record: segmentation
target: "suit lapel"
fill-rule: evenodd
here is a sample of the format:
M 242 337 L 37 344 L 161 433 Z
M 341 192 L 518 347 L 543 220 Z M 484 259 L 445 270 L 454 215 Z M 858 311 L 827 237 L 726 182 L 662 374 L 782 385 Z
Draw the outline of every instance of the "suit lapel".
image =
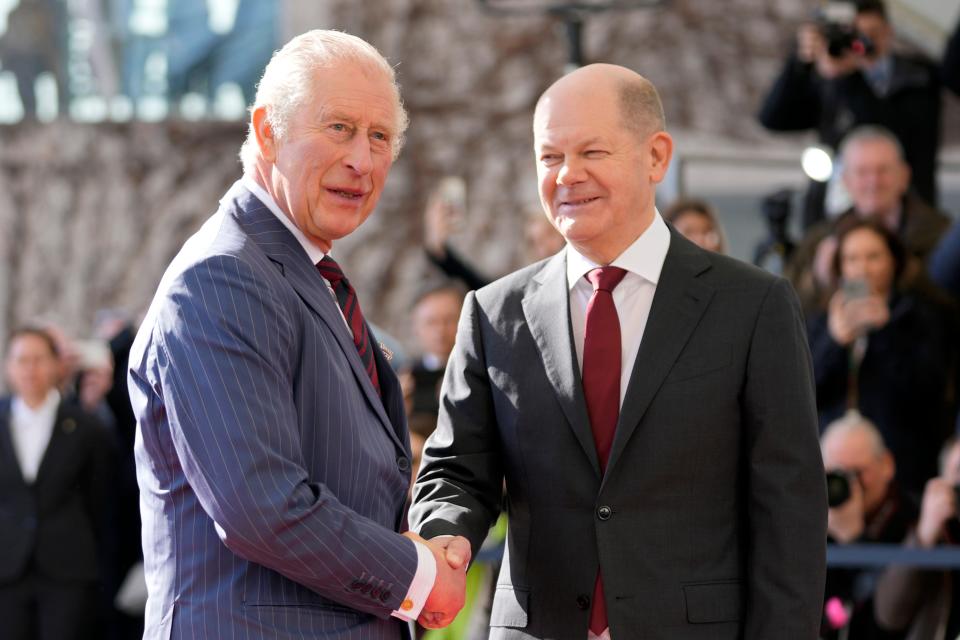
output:
M 671 242 L 653 300 L 650 313 L 622 406 L 609 460 L 607 478 L 613 468 L 660 386 L 684 347 L 711 300 L 714 290 L 697 279 L 698 275 L 710 268 L 710 261 L 707 254 L 682 237 L 671 228 Z
M 566 253 L 562 252 L 552 258 L 540 272 L 533 278 L 522 303 L 528 326 L 536 342 L 549 380 L 566 417 L 598 477 L 600 476 L 600 468 L 589 421 L 577 359 L 575 354 L 569 309 L 569 291 L 566 275 Z
M 26 486 L 20 464 L 13 447 L 12 436 L 10 431 L 11 407 L 10 398 L 5 398 L 0 401 L 0 474 L 10 474 L 14 480 Z
M 308 307 L 325 323 L 343 351 L 360 386 L 364 395 L 392 440 L 403 449 L 402 444 L 361 361 L 350 332 L 333 297 L 329 293 L 321 277 L 296 239 L 263 203 L 238 183 L 226 196 L 224 200 L 233 200 L 230 213 L 235 216 L 241 227 L 279 268 L 281 273 Z
M 57 413 L 50 439 L 42 457 L 34 484 L 38 485 L 49 475 L 59 469 L 63 469 L 68 459 L 79 454 L 70 440 L 76 433 L 78 425 L 75 419 L 65 415 L 62 401 L 57 409 Z

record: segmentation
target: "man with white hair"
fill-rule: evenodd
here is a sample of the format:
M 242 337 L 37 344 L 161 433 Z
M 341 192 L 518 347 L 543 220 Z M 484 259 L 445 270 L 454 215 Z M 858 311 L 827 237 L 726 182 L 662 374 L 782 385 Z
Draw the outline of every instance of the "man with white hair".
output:
M 896 468 L 894 459 L 875 425 L 856 411 L 852 411 L 828 425 L 821 437 L 821 448 L 831 490 L 827 529 L 830 540 L 836 544 L 899 544 L 906 536 L 917 515 L 916 504 L 900 491 L 895 480 Z M 874 614 L 874 592 L 879 571 L 872 569 L 829 568 L 827 574 L 822 636 L 828 639 L 843 638 L 884 638 Z M 846 491 L 838 490 L 837 483 L 846 486 Z
M 408 639 L 410 619 L 432 626 L 447 624 L 463 603 L 465 540 L 424 541 L 411 533 L 402 537 L 412 458 L 399 384 L 362 314 L 357 294 L 330 253 L 333 242 L 353 232 L 371 214 L 400 148 L 406 120 L 392 68 L 372 46 L 348 34 L 316 30 L 297 37 L 274 55 L 261 80 L 242 152 L 244 175 L 223 198 L 219 210 L 185 245 L 166 272 L 129 357 L 129 384 L 138 427 L 135 449 L 141 496 L 145 569 L 149 592 L 145 638 L 303 638 Z

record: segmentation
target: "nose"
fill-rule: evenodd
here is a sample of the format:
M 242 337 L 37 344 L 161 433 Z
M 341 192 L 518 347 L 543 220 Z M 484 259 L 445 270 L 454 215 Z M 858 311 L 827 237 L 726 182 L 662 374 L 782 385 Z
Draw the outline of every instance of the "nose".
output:
M 350 142 L 350 146 L 344 160 L 345 165 L 359 175 L 365 175 L 371 172 L 373 164 L 371 145 L 366 136 L 356 135 Z
M 563 165 L 558 172 L 556 180 L 558 185 L 568 186 L 576 184 L 585 180 L 585 174 L 581 166 L 574 161 L 568 159 Z

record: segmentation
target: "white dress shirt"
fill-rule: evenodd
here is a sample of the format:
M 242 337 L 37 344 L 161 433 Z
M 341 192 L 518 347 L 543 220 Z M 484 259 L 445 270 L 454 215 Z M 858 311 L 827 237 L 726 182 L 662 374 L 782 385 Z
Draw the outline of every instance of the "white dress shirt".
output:
M 624 269 L 627 273 L 612 293 L 620 324 L 621 336 L 621 369 L 620 402 L 622 406 L 650 312 L 653 299 L 670 243 L 670 232 L 659 212 L 655 212 L 654 219 L 650 226 L 625 250 L 609 265 Z M 593 293 L 593 285 L 584 277 L 589 271 L 600 266 L 578 252 L 568 243 L 567 248 L 567 275 L 570 292 L 570 313 L 577 358 L 582 373 L 586 315 L 587 305 Z
M 61 396 L 55 389 L 50 391 L 41 405 L 35 409 L 31 408 L 19 397 L 15 396 L 11 403 L 10 432 L 14 451 L 24 480 L 30 485 L 34 482 L 54 429 Z
M 394 616 L 407 621 L 416 621 L 433 587 L 437 572 L 436 562 L 431 551 L 423 544 L 414 541 L 418 556 L 418 563 L 415 575 L 402 604 L 402 608 L 391 612 Z M 291 233 L 303 248 L 314 265 L 321 261 L 327 254 L 311 242 L 306 236 L 280 208 L 272 197 L 251 176 L 245 175 L 241 180 L 243 185 L 272 212 Z M 348 330 L 352 331 L 340 307 L 330 282 L 322 277 Z

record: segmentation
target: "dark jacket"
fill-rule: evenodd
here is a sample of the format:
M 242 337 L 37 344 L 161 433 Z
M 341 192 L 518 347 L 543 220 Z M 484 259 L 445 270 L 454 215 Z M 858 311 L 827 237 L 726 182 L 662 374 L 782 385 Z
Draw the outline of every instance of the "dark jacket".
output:
M 857 386 L 859 412 L 876 424 L 896 462 L 898 482 L 906 490 L 919 495 L 927 479 L 936 475 L 938 453 L 943 441 L 950 431 L 949 383 L 956 366 L 956 328 L 952 326 L 951 317 L 940 307 L 915 294 L 895 295 L 890 304 L 890 321 L 883 327 L 869 333 L 867 348 L 860 367 Z M 828 314 L 823 312 L 813 318 L 809 326 L 809 336 L 814 365 L 821 430 L 847 410 L 850 350 L 836 343 L 828 330 Z
M 34 483 L 28 485 L 23 478 L 13 447 L 10 431 L 11 399 L 4 398 L 0 400 L 0 550 L 0 585 L 16 582 L 30 569 L 55 580 L 95 582 L 99 579 L 98 554 L 99 527 L 111 462 L 113 445 L 108 433 L 95 418 L 65 403 L 59 405 L 55 426 Z

